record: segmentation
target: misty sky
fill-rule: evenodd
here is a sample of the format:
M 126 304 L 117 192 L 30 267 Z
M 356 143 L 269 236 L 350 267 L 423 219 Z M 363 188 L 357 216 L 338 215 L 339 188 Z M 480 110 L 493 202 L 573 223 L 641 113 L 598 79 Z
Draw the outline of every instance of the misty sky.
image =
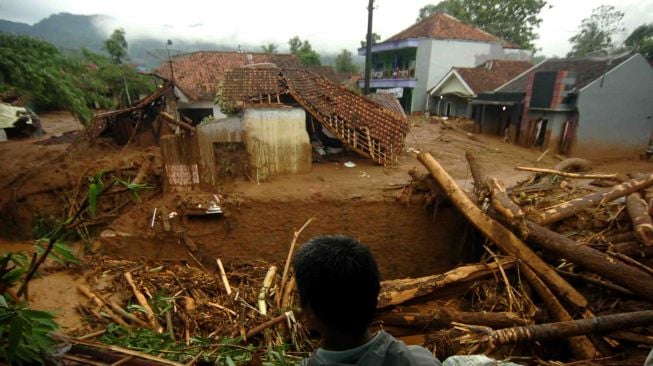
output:
M 325 1 L 305 0 L 248 1 L 228 0 L 201 1 L 197 0 L 169 1 L 121 0 L 0 0 L 0 18 L 31 24 L 53 13 L 64 12 L 79 14 L 106 14 L 114 19 L 100 25 L 108 32 L 118 26 L 126 29 L 128 39 L 139 36 L 149 36 L 190 40 L 198 39 L 233 45 L 242 44 L 247 50 L 260 51 L 259 45 L 272 42 L 279 45 L 281 51 L 287 50 L 287 40 L 296 34 L 303 39 L 308 39 L 318 52 L 338 52 L 343 48 L 354 50 L 359 47 L 366 30 L 367 15 L 366 10 L 367 0 L 330 0 Z M 540 38 L 535 42 L 542 54 L 564 56 L 571 48 L 568 39 L 575 34 L 582 19 L 590 15 L 592 8 L 604 4 L 613 5 L 625 13 L 624 22 L 628 33 L 640 24 L 653 21 L 653 0 L 548 0 L 553 7 L 542 11 L 543 22 L 538 31 Z M 420 7 L 432 1 L 426 0 L 376 0 L 374 30 L 385 39 L 411 25 L 416 19 Z

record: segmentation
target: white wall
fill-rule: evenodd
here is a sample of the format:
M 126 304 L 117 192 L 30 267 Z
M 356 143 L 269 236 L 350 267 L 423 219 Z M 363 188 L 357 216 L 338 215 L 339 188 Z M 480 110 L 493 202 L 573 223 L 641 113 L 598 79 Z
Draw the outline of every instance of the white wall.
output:
M 505 59 L 503 47 L 498 43 L 476 42 L 471 41 L 451 40 L 420 39 L 420 43 L 417 51 L 416 70 L 417 85 L 413 91 L 412 108 L 413 111 L 424 111 L 426 102 L 426 91 L 432 87 L 446 75 L 452 67 L 475 67 L 490 59 Z
M 186 108 L 194 109 L 213 109 L 213 115 L 217 120 L 228 117 L 220 111 L 220 107 L 212 101 L 199 101 L 192 103 L 187 101 L 185 102 L 180 99 L 178 103 L 178 109 L 188 109 Z
M 284 109 L 279 108 L 259 109 L 248 108 L 243 111 L 243 139 L 250 157 L 251 170 L 252 178 L 262 180 L 272 175 L 279 174 L 306 173 L 311 171 L 312 165 L 312 149 L 306 127 L 306 120 L 305 111 L 300 108 Z

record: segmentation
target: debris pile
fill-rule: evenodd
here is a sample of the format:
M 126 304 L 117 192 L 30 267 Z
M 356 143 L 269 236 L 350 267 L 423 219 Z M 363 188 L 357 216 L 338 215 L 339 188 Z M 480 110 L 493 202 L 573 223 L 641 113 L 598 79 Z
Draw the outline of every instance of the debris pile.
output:
M 419 153 L 418 158 L 431 174 L 423 176 L 413 173 L 413 183 L 403 189 L 402 202 L 415 202 L 405 196 L 422 197 L 436 209 L 444 202 L 454 205 L 486 239 L 484 259 L 477 266 L 465 266 L 439 276 L 414 280 L 403 280 L 391 285 L 385 283 L 380 306 L 403 305 L 379 318 L 395 327 L 400 326 L 408 340 L 418 336 L 418 342 L 439 346 L 434 350 L 441 356 L 484 352 L 526 363 L 573 359 L 589 364 L 612 363 L 625 360 L 641 362 L 653 343 L 653 280 L 650 203 L 653 196 L 653 174 L 629 177 L 563 172 L 569 169 L 587 167 L 584 161 L 567 161 L 550 170 L 543 169 L 529 180 L 507 189 L 501 182 L 486 174 L 485 167 L 473 153 L 466 154 L 474 180 L 474 193 L 465 193 L 429 153 Z M 469 293 L 450 300 L 442 294 L 442 287 L 467 283 L 467 288 L 478 289 L 479 283 L 468 285 L 483 275 L 472 274 L 479 269 L 493 273 L 495 278 L 481 287 L 499 289 L 498 293 L 485 292 L 485 297 Z M 452 301 L 460 306 L 443 311 L 428 302 L 435 298 Z M 590 183 L 604 187 L 598 190 L 573 184 L 571 178 L 597 179 Z M 566 349 L 554 342 L 564 338 L 568 340 Z M 489 324 L 490 320 L 498 317 L 506 322 Z M 500 260 L 496 251 L 508 257 Z M 503 300 L 497 304 L 497 296 Z

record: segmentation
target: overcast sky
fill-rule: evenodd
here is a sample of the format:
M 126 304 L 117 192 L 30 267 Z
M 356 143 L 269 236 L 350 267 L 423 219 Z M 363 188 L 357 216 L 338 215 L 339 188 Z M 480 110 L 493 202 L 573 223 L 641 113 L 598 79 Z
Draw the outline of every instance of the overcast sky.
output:
M 269 1 L 217 0 L 211 1 L 189 0 L 178 1 L 111 0 L 0 0 L 0 18 L 32 24 L 53 13 L 64 12 L 79 14 L 103 14 L 111 16 L 114 20 L 102 25 L 108 32 L 117 27 L 125 27 L 128 38 L 144 35 L 167 38 L 199 39 L 231 44 L 241 44 L 253 51 L 260 51 L 259 45 L 271 42 L 277 43 L 282 51 L 287 50 L 287 40 L 295 35 L 310 41 L 314 48 L 320 52 L 337 52 L 343 48 L 353 50 L 359 47 L 366 31 L 367 15 L 366 10 L 367 0 L 281 0 Z M 592 9 L 603 4 L 613 5 L 625 13 L 624 22 L 628 33 L 640 24 L 653 21 L 653 0 L 549 0 L 550 9 L 544 8 L 541 14 L 543 21 L 538 31 L 539 39 L 535 42 L 542 54 L 564 56 L 570 49 L 568 39 L 575 34 L 582 19 L 590 15 Z M 375 0 L 374 31 L 385 39 L 406 28 L 415 21 L 419 8 L 432 1 L 426 0 Z

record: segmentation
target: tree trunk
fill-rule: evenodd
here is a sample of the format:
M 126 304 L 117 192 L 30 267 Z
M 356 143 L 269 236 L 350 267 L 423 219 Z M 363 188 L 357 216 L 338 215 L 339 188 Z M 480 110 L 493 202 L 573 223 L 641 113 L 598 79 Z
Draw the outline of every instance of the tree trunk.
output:
M 653 221 L 648 212 L 648 206 L 638 193 L 634 193 L 629 195 L 626 202 L 627 211 L 632 221 L 635 234 L 638 240 L 648 246 L 653 246 Z
M 527 237 L 527 229 L 525 223 L 525 215 L 521 207 L 511 200 L 501 182 L 494 178 L 487 179 L 491 194 L 491 203 L 493 208 L 505 218 L 507 219 L 510 225 L 518 229 L 521 238 L 523 239 Z
M 602 333 L 620 330 L 629 329 L 635 327 L 653 325 L 653 310 L 641 311 L 601 316 L 590 319 L 586 319 L 544 324 L 510 328 L 498 330 L 493 332 L 485 339 L 495 346 L 502 345 L 537 341 L 558 340 L 558 339 L 594 333 Z
M 401 312 L 385 312 L 379 315 L 374 319 L 377 321 L 382 321 L 384 325 L 394 326 L 424 330 L 430 330 L 445 329 L 450 327 L 452 322 L 489 327 L 493 329 L 499 329 L 517 326 L 522 326 L 533 323 L 533 319 L 525 319 L 521 314 L 509 312 L 462 312 L 448 306 L 438 307 L 427 313 Z
M 538 173 L 551 174 L 572 178 L 593 179 L 613 179 L 618 176 L 615 174 L 591 174 L 577 173 L 573 173 L 552 169 L 529 167 L 518 166 L 514 168 L 517 169 L 515 170 L 534 172 Z
M 418 159 L 429 171 L 453 203 L 466 218 L 505 253 L 514 256 L 528 264 L 537 274 L 543 278 L 548 285 L 552 287 L 557 294 L 564 297 L 571 303 L 580 308 L 585 308 L 588 302 L 584 297 L 528 247 L 512 232 L 482 212 L 466 195 L 451 177 L 429 153 L 418 153 Z
M 631 257 L 639 256 L 646 257 L 653 255 L 653 246 L 646 246 L 637 241 L 631 241 L 627 242 L 616 243 L 612 246 L 612 250 Z
M 412 279 L 405 279 L 382 281 L 377 307 L 379 309 L 394 305 L 397 305 L 416 298 L 427 295 L 439 289 L 458 283 L 474 280 L 493 273 L 498 270 L 499 263 L 492 263 L 487 265 L 483 264 L 471 265 L 459 267 L 445 273 L 436 275 Z M 505 269 L 514 266 L 515 260 L 505 260 L 500 262 L 501 266 Z
M 486 176 L 484 169 L 478 161 L 473 153 L 469 151 L 466 151 L 465 155 L 469 165 L 470 169 L 474 182 L 474 192 L 478 197 L 479 202 L 481 202 L 487 197 L 488 187 Z
M 528 281 L 533 287 L 543 301 L 551 316 L 557 321 L 569 321 L 573 319 L 569 313 L 558 300 L 556 297 L 541 279 L 525 264 L 521 264 L 520 269 Z M 579 336 L 570 338 L 568 341 L 570 348 L 575 358 L 580 359 L 592 359 L 599 353 L 587 336 Z
M 613 200 L 633 193 L 649 186 L 653 185 L 653 173 L 652 173 L 641 179 L 634 179 L 608 189 L 597 192 L 566 202 L 559 204 L 548 209 L 536 216 L 536 221 L 541 225 L 545 225 L 553 223 L 572 216 L 585 209 L 609 202 Z
M 585 245 L 580 245 L 574 241 L 562 235 L 527 220 L 528 234 L 529 240 L 567 260 L 582 266 L 591 271 L 599 274 L 604 278 L 621 285 L 631 290 L 638 295 L 643 297 L 649 301 L 653 301 L 653 276 L 633 267 L 619 261 L 610 260 L 607 255 L 597 250 Z

